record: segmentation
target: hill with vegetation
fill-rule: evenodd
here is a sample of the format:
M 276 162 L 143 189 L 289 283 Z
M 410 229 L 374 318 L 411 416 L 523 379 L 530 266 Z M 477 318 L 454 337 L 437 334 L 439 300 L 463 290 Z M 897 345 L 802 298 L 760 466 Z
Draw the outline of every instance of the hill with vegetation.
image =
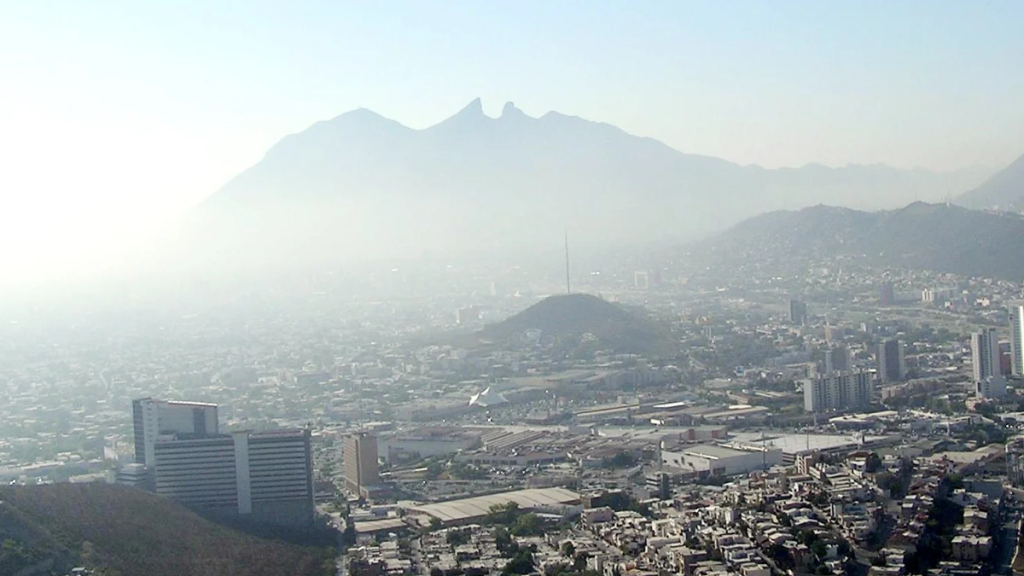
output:
M 556 340 L 577 339 L 591 335 L 597 344 L 624 353 L 645 353 L 671 349 L 672 345 L 668 330 L 639 312 L 588 294 L 567 294 L 548 297 L 517 314 L 499 323 L 487 326 L 478 334 L 481 339 L 492 342 L 521 343 L 532 334 L 544 338 L 552 338 Z
M 965 276 L 1000 278 L 1013 281 L 1024 281 L 1024 219 L 1015 214 L 979 211 L 948 204 L 928 204 L 919 202 L 895 211 L 865 212 L 842 208 L 818 206 L 796 211 L 773 212 L 746 221 L 699 246 L 721 262 L 754 262 L 820 260 L 841 257 L 858 257 L 869 263 L 890 267 L 899 267 L 957 274 Z
M 65 573 L 75 566 L 84 566 L 103 576 L 226 576 L 325 576 L 333 573 L 333 560 L 327 550 L 301 547 L 257 538 L 217 525 L 170 501 L 136 489 L 104 484 L 57 484 L 45 486 L 0 487 L 0 574 L 38 574 Z

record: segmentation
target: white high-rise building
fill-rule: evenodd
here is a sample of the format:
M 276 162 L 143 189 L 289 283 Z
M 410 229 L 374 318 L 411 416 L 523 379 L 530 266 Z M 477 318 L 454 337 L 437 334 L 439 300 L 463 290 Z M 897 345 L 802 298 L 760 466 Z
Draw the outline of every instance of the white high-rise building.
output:
M 999 347 L 997 335 L 994 329 L 988 328 L 971 335 L 971 343 L 973 370 L 973 382 L 977 384 L 992 376 L 1001 376 Z
M 212 515 L 245 517 L 255 521 L 287 526 L 309 526 L 313 520 L 312 459 L 310 449 L 310 434 L 308 430 L 288 430 L 263 433 L 236 432 L 230 435 L 164 437 L 155 444 L 154 480 L 156 493 Z
M 1024 306 L 1015 306 L 1010 309 L 1011 357 L 1012 373 L 1017 376 L 1024 376 Z
M 834 410 L 847 410 L 867 407 L 871 402 L 874 390 L 874 376 L 872 372 L 861 370 L 856 371 L 834 372 L 804 381 L 804 395 L 805 411 L 810 412 L 818 412 Z
M 217 406 L 209 403 L 170 401 L 148 398 L 133 400 L 134 439 L 136 463 L 152 467 L 155 455 L 155 444 L 161 436 L 185 434 L 198 437 L 218 434 L 218 419 Z

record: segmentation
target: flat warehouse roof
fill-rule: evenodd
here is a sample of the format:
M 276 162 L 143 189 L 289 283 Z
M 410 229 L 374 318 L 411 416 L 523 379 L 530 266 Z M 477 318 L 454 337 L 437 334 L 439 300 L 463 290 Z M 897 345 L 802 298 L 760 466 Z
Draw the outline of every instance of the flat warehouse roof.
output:
M 452 522 L 486 516 L 492 506 L 503 505 L 514 502 L 524 509 L 532 509 L 544 506 L 575 503 L 579 501 L 580 497 L 577 493 L 561 488 L 546 488 L 542 489 L 531 489 L 515 491 L 412 507 L 410 510 L 431 516 L 446 522 Z

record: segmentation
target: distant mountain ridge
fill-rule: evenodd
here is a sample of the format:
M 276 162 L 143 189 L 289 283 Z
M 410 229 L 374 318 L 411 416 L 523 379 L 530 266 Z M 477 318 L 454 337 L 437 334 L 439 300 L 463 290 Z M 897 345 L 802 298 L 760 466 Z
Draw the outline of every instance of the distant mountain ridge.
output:
M 996 208 L 1007 210 L 1020 211 L 1024 210 L 1024 154 L 1009 166 L 993 175 L 979 186 L 961 195 L 956 199 L 957 203 L 970 208 Z
M 796 211 L 777 211 L 744 221 L 721 235 L 701 244 L 699 248 L 734 258 L 744 258 L 748 261 L 827 259 L 839 256 L 859 256 L 878 265 L 912 268 L 970 276 L 1000 278 L 1016 281 L 1024 280 L 1024 219 L 1016 215 L 972 210 L 953 205 L 916 202 L 898 210 L 869 212 L 826 206 L 815 206 Z
M 875 209 L 900 205 L 918 197 L 937 199 L 975 187 L 985 176 L 973 170 L 944 173 L 876 166 L 833 168 L 816 165 L 775 170 L 739 165 L 713 157 L 682 153 L 654 139 L 630 135 L 616 127 L 554 112 L 533 119 L 508 102 L 498 118 L 487 117 L 478 98 L 452 117 L 426 129 L 415 130 L 361 108 L 282 139 L 257 164 L 237 176 L 190 213 L 187 236 L 196 245 L 194 257 L 228 262 L 308 259 L 321 261 L 368 255 L 418 255 L 424 250 L 447 252 L 520 246 L 531 249 L 554 243 L 567 228 L 578 242 L 609 244 L 696 236 L 719 230 L 755 214 L 781 207 L 799 207 L 823 202 Z

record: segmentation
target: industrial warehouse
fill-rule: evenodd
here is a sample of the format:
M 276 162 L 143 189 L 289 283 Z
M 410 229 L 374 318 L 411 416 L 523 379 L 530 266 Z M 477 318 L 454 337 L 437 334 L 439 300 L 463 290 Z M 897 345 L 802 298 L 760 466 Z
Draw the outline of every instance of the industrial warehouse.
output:
M 440 520 L 445 526 L 468 524 L 476 522 L 486 517 L 493 507 L 516 503 L 520 509 L 569 516 L 582 510 L 580 504 L 580 497 L 577 493 L 561 488 L 545 488 L 543 489 L 529 489 L 451 501 L 415 506 L 408 509 L 410 514 L 420 514 Z

